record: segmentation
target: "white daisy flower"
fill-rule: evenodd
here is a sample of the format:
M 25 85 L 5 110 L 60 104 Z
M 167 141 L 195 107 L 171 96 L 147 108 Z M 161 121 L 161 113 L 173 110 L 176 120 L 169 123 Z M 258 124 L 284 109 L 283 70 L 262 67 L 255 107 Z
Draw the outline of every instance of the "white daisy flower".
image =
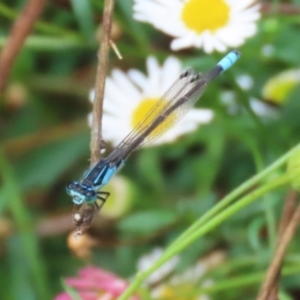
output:
M 199 294 L 199 286 L 201 283 L 201 287 L 211 287 L 215 282 L 211 279 L 201 280 L 208 271 L 217 267 L 225 261 L 225 253 L 221 251 L 215 251 L 197 262 L 185 271 L 176 272 L 176 267 L 180 261 L 180 256 L 175 256 L 168 261 L 149 276 L 146 281 L 146 285 L 151 286 L 151 297 L 154 299 L 185 299 L 206 300 L 210 299 L 206 294 Z M 160 258 L 163 253 L 163 249 L 159 248 L 155 248 L 151 253 L 142 257 L 138 262 L 138 271 L 142 272 L 147 270 Z
M 111 74 L 106 80 L 106 84 L 104 98 L 104 111 L 102 123 L 103 123 L 102 133 L 105 141 L 111 142 L 114 146 L 118 145 L 127 134 L 132 131 L 150 109 L 180 76 L 182 69 L 180 61 L 173 57 L 169 57 L 161 68 L 155 58 L 149 57 L 147 60 L 147 67 L 148 77 L 136 69 L 131 70 L 126 73 L 118 69 L 114 69 Z M 203 123 L 209 123 L 213 117 L 213 111 L 209 109 L 198 109 L 192 108 L 182 119 L 179 123 L 171 124 L 170 128 L 161 136 L 155 140 L 151 144 L 158 144 L 171 142 L 180 136 L 189 132 L 196 130 L 199 125 Z M 90 94 L 90 100 L 93 101 L 94 97 L 94 89 Z M 92 114 L 89 115 L 89 125 L 92 125 Z
M 147 285 L 151 285 L 156 283 L 162 280 L 173 272 L 176 266 L 179 262 L 179 256 L 175 256 L 172 258 L 155 271 L 147 278 L 145 282 Z M 155 262 L 160 258 L 163 253 L 163 249 L 159 248 L 154 248 L 151 253 L 145 255 L 139 259 L 137 267 L 138 270 L 143 272 L 150 268 L 153 264 Z
M 228 47 L 237 47 L 243 44 L 246 38 L 253 36 L 256 32 L 257 28 L 255 21 L 260 18 L 259 5 L 252 5 L 257 1 L 253 0 L 163 0 L 135 0 L 134 7 L 134 18 L 139 21 L 151 23 L 156 28 L 175 38 L 171 44 L 171 50 L 178 50 L 191 47 L 203 48 L 206 53 L 210 53 L 214 51 L 222 52 L 226 51 Z

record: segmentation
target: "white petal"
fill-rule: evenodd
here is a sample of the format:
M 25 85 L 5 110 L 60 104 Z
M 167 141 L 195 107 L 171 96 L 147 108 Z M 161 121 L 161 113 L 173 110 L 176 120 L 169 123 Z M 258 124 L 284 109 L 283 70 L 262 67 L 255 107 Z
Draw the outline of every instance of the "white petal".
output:
M 193 34 L 191 34 L 189 35 L 174 39 L 171 43 L 171 49 L 175 51 L 190 47 L 193 45 L 195 39 Z
M 147 81 L 147 77 L 141 72 L 133 69 L 128 71 L 128 75 L 133 82 L 142 90 L 145 85 L 146 85 Z
M 204 40 L 204 39 L 203 35 L 200 35 L 195 38 L 195 42 L 194 43 L 195 47 L 200 48 L 202 47 Z
M 216 38 L 214 38 L 213 42 L 214 44 L 214 48 L 219 52 L 225 52 L 227 49 L 227 47 L 223 42 Z
M 161 84 L 159 94 L 160 92 L 161 96 L 168 90 L 171 86 L 179 77 L 181 73 L 182 69 L 181 63 L 177 58 L 173 57 L 169 57 L 165 62 L 162 69 Z
M 194 109 L 190 110 L 185 118 L 185 119 L 190 121 L 192 122 L 203 123 L 207 123 L 211 122 L 214 116 L 214 112 L 210 109 Z
M 113 79 L 118 86 L 120 90 L 121 90 L 129 97 L 134 98 L 138 98 L 140 95 L 140 93 L 138 89 L 136 88 L 128 77 L 127 75 L 126 75 L 122 72 L 118 70 L 113 70 L 111 75 Z
M 158 64 L 157 60 L 153 57 L 149 57 L 147 60 L 147 65 L 148 75 L 149 75 L 147 84 L 144 88 L 144 96 L 149 97 L 157 97 L 159 89 L 161 72 L 160 67 Z
M 203 48 L 206 53 L 211 53 L 214 49 L 213 37 L 211 36 L 210 32 L 206 31 L 203 34 Z
M 240 11 L 245 9 L 255 2 L 254 0 L 242 0 L 237 1 L 226 1 L 229 2 L 231 7 L 232 7 L 232 9 L 236 11 Z

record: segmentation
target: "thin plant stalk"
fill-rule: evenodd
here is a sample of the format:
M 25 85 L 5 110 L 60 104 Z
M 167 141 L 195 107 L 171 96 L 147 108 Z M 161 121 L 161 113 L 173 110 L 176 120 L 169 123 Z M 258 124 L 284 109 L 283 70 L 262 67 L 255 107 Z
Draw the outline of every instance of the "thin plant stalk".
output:
M 105 85 L 106 73 L 108 66 L 108 60 L 110 45 L 110 37 L 112 22 L 112 17 L 114 6 L 114 0 L 105 0 L 104 6 L 102 28 L 101 44 L 100 48 L 98 52 L 98 63 L 96 76 L 95 93 L 93 105 L 93 110 L 92 115 L 93 115 L 91 135 L 91 141 L 90 145 L 91 153 L 91 167 L 100 159 L 100 154 L 102 138 L 102 133 L 101 135 L 102 127 L 103 101 Z
M 189 227 L 189 229 L 174 241 L 172 244 L 179 242 L 187 236 L 189 235 L 200 226 L 210 220 L 212 217 L 220 212 L 237 198 L 243 194 L 252 187 L 257 184 L 277 169 L 286 163 L 289 157 L 294 153 L 300 149 L 300 142 L 298 145 L 277 160 L 271 165 L 262 171 L 245 182 L 233 191 L 220 201 L 210 210 Z
M 275 180 L 262 186 L 258 188 L 254 191 L 248 194 L 229 207 L 225 209 L 217 215 L 213 217 L 204 224 L 199 228 L 194 229 L 190 231 L 191 227 L 184 233 L 176 243 L 172 243 L 170 247 L 168 247 L 164 253 L 147 271 L 141 272 L 137 274 L 134 280 L 125 292 L 117 299 L 122 300 L 126 300 L 134 293 L 147 277 L 151 275 L 158 268 L 172 257 L 178 253 L 205 234 L 214 228 L 222 222 L 241 209 L 245 207 L 259 198 L 265 194 L 275 189 L 288 183 L 290 179 L 288 175 L 283 175 Z

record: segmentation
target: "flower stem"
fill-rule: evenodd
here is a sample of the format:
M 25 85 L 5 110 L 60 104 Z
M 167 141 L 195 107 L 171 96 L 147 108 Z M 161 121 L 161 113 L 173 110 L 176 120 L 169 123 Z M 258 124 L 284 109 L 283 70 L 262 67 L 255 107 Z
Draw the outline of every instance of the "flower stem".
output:
M 44 271 L 44 265 L 45 263 L 39 251 L 37 236 L 31 218 L 28 207 L 26 208 L 24 199 L 12 167 L 5 155 L 4 151 L 0 147 L 0 176 L 2 180 L 2 186 L 0 190 L 0 196 L 1 200 L 0 209 L 1 216 L 4 210 L 8 210 L 12 215 L 16 229 L 14 233 L 7 239 L 8 253 L 8 261 L 10 262 L 12 275 L 15 276 L 13 284 L 16 290 L 25 286 L 29 286 L 29 282 L 33 283 L 32 289 L 24 291 L 22 290 L 24 298 L 25 299 L 27 295 L 31 295 L 36 294 L 36 299 L 49 299 L 50 293 L 48 287 L 48 282 L 47 277 Z M 17 277 L 23 272 L 29 276 L 25 278 Z M 15 253 L 19 257 L 10 257 Z M 33 285 L 36 289 L 33 290 Z
M 274 189 L 286 184 L 289 180 L 289 175 L 284 175 L 271 182 L 264 185 L 251 192 L 230 206 L 231 207 L 226 208 L 217 215 L 212 217 L 204 224 L 199 228 L 194 228 L 190 231 L 190 227 L 177 241 L 172 243 L 165 252 L 149 269 L 144 272 L 141 272 L 137 274 L 135 279 L 125 292 L 117 299 L 122 300 L 127 299 L 134 292 L 149 275 L 172 257 L 181 251 L 200 237 L 214 228 L 229 217 L 266 193 Z M 221 200 L 222 203 L 225 200 Z
M 240 196 L 252 187 L 260 182 L 264 178 L 265 178 L 273 172 L 284 164 L 285 164 L 289 157 L 298 150 L 300 149 L 300 144 L 299 144 L 284 155 L 267 168 L 251 178 L 245 182 L 229 194 L 210 210 L 189 227 L 186 231 L 173 242 L 172 245 L 184 239 L 200 226 L 208 221 L 215 215 L 220 212 L 238 197 Z
M 101 132 L 102 128 L 102 123 L 103 101 L 104 94 L 106 73 L 108 65 L 108 61 L 110 45 L 110 37 L 112 22 L 112 18 L 114 6 L 114 0 L 105 0 L 104 3 L 103 19 L 102 26 L 101 46 L 98 52 L 98 64 L 97 69 L 95 89 L 95 93 L 93 105 L 93 115 L 90 146 L 91 152 L 91 167 L 99 160 L 101 147 L 102 136 Z
M 201 293 L 206 293 L 210 294 L 227 290 L 231 290 L 233 289 L 246 287 L 252 284 L 259 283 L 262 281 L 265 275 L 264 272 L 258 272 L 248 275 L 240 276 L 222 281 L 220 281 L 209 287 L 205 287 L 201 288 Z M 286 276 L 290 275 L 299 274 L 300 269 L 299 266 L 289 266 L 283 268 L 282 274 Z
M 275 180 L 262 186 L 251 192 L 237 201 L 233 204 L 215 216 L 214 216 L 204 224 L 187 235 L 185 232 L 184 236 L 175 244 L 174 242 L 165 252 L 164 255 L 171 256 L 176 254 L 195 240 L 215 227 L 232 215 L 241 209 L 253 202 L 260 197 L 268 192 L 288 183 L 290 179 L 288 175 L 283 175 Z
M 38 35 L 33 35 L 28 37 L 25 42 L 23 46 L 25 48 L 41 51 L 49 52 L 60 51 L 66 51 L 74 49 L 91 49 L 95 48 L 95 45 L 89 44 L 85 44 L 80 36 L 76 38 L 70 37 L 49 37 Z M 7 43 L 8 39 L 7 37 L 0 37 L 0 49 Z
M 24 6 L 21 13 L 15 21 L 10 31 L 10 34 L 8 38 L 6 43 L 3 48 L 0 55 L 0 91 L 3 90 L 14 63 L 23 46 L 26 39 L 29 35 L 34 25 L 34 24 L 41 14 L 46 4 L 46 0 L 28 0 Z
M 67 37 L 72 38 L 79 38 L 79 34 L 74 31 L 69 30 L 55 25 L 51 23 L 47 23 L 42 21 L 38 21 L 34 24 L 34 28 L 45 34 L 55 35 Z M 7 5 L 0 3 L 0 16 L 5 18 L 12 19 L 12 20 L 17 19 L 19 15 L 19 11 L 13 9 Z

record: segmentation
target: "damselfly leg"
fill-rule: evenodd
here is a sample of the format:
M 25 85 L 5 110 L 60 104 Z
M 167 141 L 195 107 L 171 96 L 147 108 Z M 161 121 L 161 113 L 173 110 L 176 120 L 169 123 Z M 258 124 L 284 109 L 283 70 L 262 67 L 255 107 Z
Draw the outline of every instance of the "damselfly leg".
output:
M 75 233 L 76 231 L 76 235 L 81 235 L 85 232 L 87 228 L 89 228 L 95 215 L 97 215 L 100 210 L 105 203 L 110 194 L 109 192 L 102 191 L 98 191 L 97 196 L 98 196 L 97 201 L 90 203 L 84 203 L 80 206 L 76 205 L 74 205 L 73 213 L 72 216 L 73 222 L 76 228 Z

